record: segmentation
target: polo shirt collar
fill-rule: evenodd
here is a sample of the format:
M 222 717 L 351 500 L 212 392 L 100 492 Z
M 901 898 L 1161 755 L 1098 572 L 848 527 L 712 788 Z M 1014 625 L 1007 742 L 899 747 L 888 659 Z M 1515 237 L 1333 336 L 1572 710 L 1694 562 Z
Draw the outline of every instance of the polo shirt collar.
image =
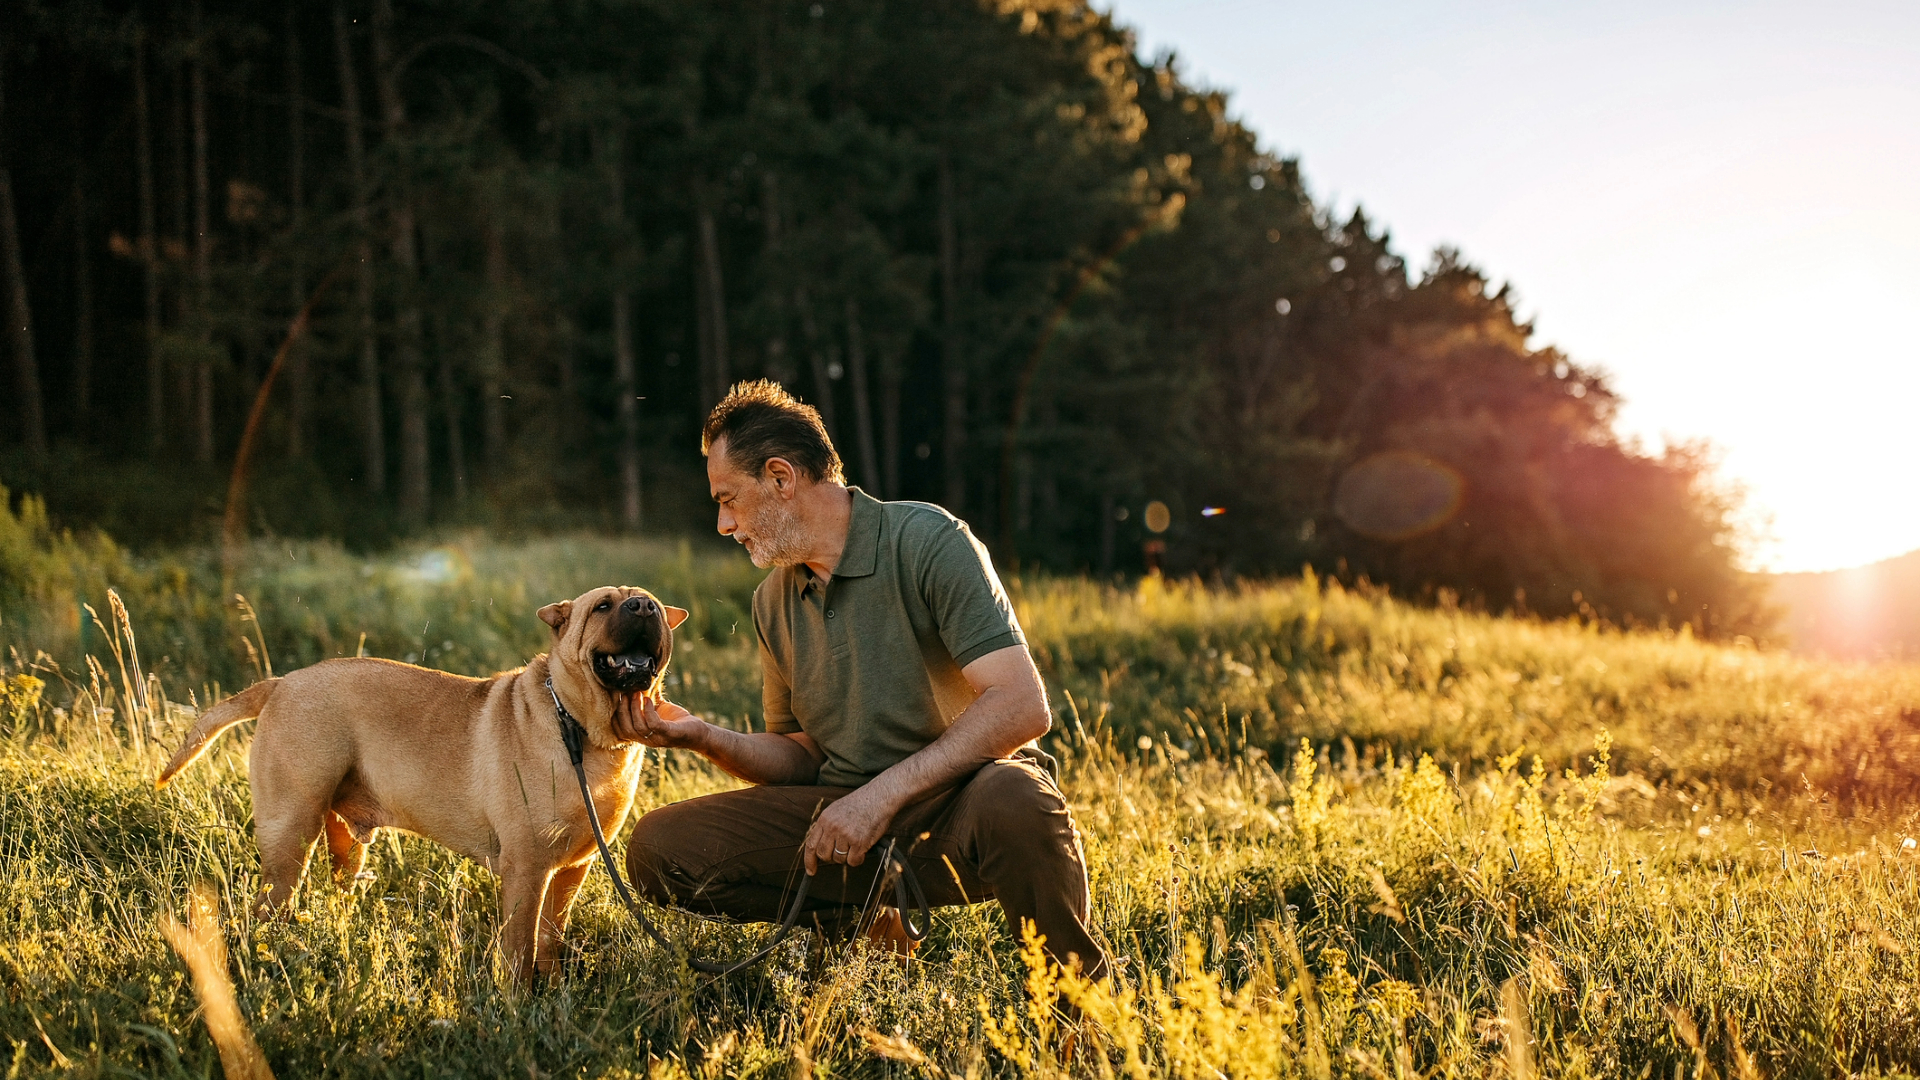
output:
M 875 572 L 884 517 L 881 502 L 868 495 L 855 485 L 848 489 L 853 497 L 847 539 L 839 564 L 834 568 L 833 576 L 846 578 L 868 576 Z

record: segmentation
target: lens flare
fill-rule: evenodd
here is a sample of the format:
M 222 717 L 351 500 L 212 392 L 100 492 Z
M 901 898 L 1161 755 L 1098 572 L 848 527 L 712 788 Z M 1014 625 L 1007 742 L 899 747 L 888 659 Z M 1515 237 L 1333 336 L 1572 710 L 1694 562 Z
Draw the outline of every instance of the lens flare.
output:
M 1466 484 L 1454 468 L 1411 451 L 1391 450 L 1373 454 L 1348 468 L 1336 484 L 1333 501 L 1333 513 L 1353 531 L 1373 539 L 1399 541 L 1427 533 L 1445 524 L 1458 511 Z

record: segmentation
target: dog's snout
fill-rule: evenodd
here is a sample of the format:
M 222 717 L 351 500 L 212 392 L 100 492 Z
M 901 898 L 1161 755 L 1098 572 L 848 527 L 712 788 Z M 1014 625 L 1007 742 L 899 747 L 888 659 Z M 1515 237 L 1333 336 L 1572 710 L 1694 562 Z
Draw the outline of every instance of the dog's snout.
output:
M 651 685 L 666 665 L 671 649 L 671 632 L 665 618 L 666 609 L 650 595 L 635 592 L 621 598 L 605 620 L 600 640 L 594 646 L 594 670 L 604 686 L 624 692 Z

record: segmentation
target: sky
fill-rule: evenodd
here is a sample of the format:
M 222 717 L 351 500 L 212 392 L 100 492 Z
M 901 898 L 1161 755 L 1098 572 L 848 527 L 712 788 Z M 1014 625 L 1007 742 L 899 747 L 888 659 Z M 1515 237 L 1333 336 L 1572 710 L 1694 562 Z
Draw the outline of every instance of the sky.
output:
M 1231 91 L 1232 112 L 1272 150 L 1299 158 L 1313 196 L 1343 212 L 1362 204 L 1416 268 L 1438 244 L 1453 244 L 1497 281 L 1511 281 L 1543 344 L 1604 370 L 1625 401 L 1619 429 L 1652 453 L 1672 442 L 1708 439 L 1719 451 L 1721 482 L 1744 489 L 1749 517 L 1765 536 L 1749 554 L 1754 568 L 1790 571 L 1856 566 L 1920 548 L 1920 206 L 1920 1 L 1519 3 L 1506 0 L 1351 0 L 1340 4 L 1237 0 L 1111 0 L 1115 19 L 1136 29 L 1144 56 L 1172 49 L 1187 81 Z

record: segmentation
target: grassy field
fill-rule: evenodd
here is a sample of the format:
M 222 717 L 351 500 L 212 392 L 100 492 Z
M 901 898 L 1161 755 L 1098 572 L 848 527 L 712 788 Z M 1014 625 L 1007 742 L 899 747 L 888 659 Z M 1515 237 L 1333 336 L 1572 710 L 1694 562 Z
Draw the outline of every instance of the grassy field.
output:
M 0 635 L 12 651 L 0 674 L 0 1033 L 10 1075 L 210 1076 L 219 1068 L 186 973 L 159 930 L 202 881 L 219 896 L 240 1007 L 279 1076 L 1292 1076 L 1834 1076 L 1920 1073 L 1920 783 L 1920 666 L 1841 666 L 1694 640 L 1416 609 L 1308 579 L 1235 589 L 1034 579 L 1010 583 L 1056 702 L 1056 751 L 1088 845 L 1098 928 L 1122 962 L 1119 982 L 1098 988 L 1032 968 L 992 907 L 948 911 L 911 967 L 850 950 L 809 978 L 800 940 L 756 971 L 716 981 L 682 971 L 629 924 L 597 872 L 577 906 L 565 979 L 528 993 L 501 984 L 488 949 L 497 917 L 491 875 L 414 838 L 382 839 L 356 893 L 311 884 L 294 920 L 257 924 L 244 913 L 255 875 L 242 728 L 164 792 L 150 781 L 196 704 L 275 670 L 360 651 L 475 673 L 523 663 L 545 640 L 533 608 L 599 583 L 640 583 L 696 613 L 676 652 L 673 696 L 726 723 L 750 723 L 758 698 L 746 601 L 759 575 L 731 552 L 581 536 L 504 545 L 469 536 L 369 559 L 327 545 L 259 543 L 231 566 L 201 551 L 144 560 L 14 521 L 0 532 Z M 655 806 L 730 783 L 699 762 L 669 754 L 649 762 L 642 803 Z M 141 708 L 125 636 L 111 633 L 106 584 L 122 590 L 154 696 Z M 760 932 L 668 919 L 670 931 L 713 953 L 746 948 Z M 1062 1068 L 1052 1001 L 1079 1004 L 1089 1024 Z

